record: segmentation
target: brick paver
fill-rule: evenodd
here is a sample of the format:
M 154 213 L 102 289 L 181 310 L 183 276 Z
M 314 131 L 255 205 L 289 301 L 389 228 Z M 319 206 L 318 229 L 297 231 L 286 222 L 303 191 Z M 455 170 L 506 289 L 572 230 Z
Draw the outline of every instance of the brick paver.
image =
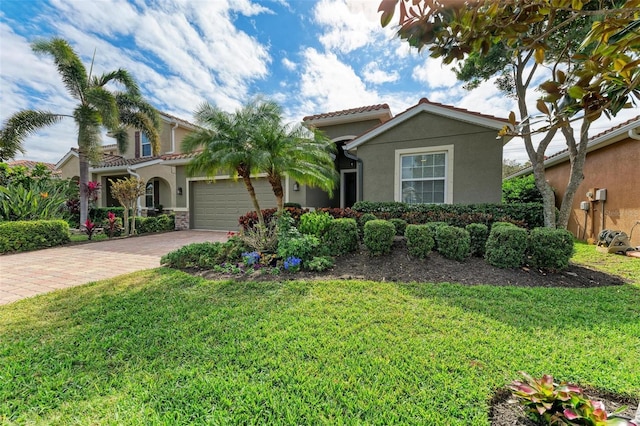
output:
M 0 305 L 59 289 L 67 288 L 124 274 L 141 270 L 158 267 L 161 256 L 184 245 L 196 242 L 213 241 L 225 241 L 228 235 L 224 232 L 187 230 L 104 241 L 0 256 Z

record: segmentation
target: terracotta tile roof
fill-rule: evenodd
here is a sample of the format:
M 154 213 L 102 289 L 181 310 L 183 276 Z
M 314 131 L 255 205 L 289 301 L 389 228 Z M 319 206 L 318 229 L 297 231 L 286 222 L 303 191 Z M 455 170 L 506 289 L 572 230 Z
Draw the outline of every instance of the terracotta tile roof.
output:
M 36 165 L 41 164 L 51 171 L 52 176 L 60 176 L 63 171 L 56 169 L 56 164 L 29 160 L 15 160 L 7 163 L 10 167 L 14 167 L 18 166 L 25 167 L 30 171 L 34 169 Z
M 303 118 L 303 121 L 315 120 L 319 119 L 330 118 L 349 115 L 353 115 L 367 112 L 383 110 L 390 110 L 388 104 L 384 103 L 385 104 L 380 104 L 360 107 L 331 112 L 307 116 Z
M 168 154 L 161 156 L 162 160 L 175 160 L 192 158 L 197 154 L 201 152 L 201 150 L 197 150 L 197 151 L 189 153 L 180 153 Z
M 640 122 L 640 115 L 637 116 L 608 129 L 601 132 L 589 138 L 589 143 L 608 134 L 614 132 L 614 131 L 630 124 L 634 122 Z M 564 149 L 557 152 L 547 157 L 545 157 L 545 161 L 568 153 L 568 149 Z
M 412 106 L 402 113 L 398 114 L 396 117 L 420 105 L 421 104 L 428 104 L 448 109 L 454 111 L 460 112 L 494 120 L 502 121 L 506 123 L 510 123 L 508 119 L 491 115 L 468 110 L 466 109 L 444 104 L 430 101 L 426 98 L 422 97 L 417 105 Z

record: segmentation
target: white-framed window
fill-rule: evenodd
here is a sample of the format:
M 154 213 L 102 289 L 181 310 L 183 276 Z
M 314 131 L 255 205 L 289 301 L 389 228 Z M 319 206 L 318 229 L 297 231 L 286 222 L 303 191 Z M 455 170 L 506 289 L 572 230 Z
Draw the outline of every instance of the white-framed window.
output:
M 142 157 L 147 157 L 152 155 L 151 143 L 150 142 L 146 135 L 142 132 L 140 132 L 141 154 Z
M 154 208 L 155 204 L 154 189 L 154 181 L 149 181 L 146 186 L 145 195 L 145 206 L 148 208 Z
M 395 150 L 395 200 L 411 204 L 421 204 L 430 203 L 441 204 L 453 202 L 453 155 L 454 149 L 453 145 Z

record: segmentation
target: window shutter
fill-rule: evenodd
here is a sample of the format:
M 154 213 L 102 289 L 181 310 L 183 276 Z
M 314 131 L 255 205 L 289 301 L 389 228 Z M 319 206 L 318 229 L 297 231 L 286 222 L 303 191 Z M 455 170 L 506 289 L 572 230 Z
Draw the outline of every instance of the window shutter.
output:
M 141 132 L 137 131 L 135 133 L 135 158 L 139 158 L 140 156 L 140 133 Z

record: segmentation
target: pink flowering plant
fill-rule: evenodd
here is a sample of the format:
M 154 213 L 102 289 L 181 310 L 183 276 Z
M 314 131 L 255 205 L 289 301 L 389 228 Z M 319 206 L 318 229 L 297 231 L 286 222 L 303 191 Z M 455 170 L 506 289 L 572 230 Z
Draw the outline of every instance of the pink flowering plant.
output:
M 93 235 L 96 230 L 96 224 L 89 219 L 88 218 L 85 222 L 84 227 L 85 232 L 88 236 L 88 239 L 91 240 Z
M 109 211 L 107 216 L 107 220 L 109 231 L 109 238 L 112 238 L 117 226 L 116 217 L 116 216 L 113 212 Z
M 514 381 L 509 387 L 512 393 L 525 407 L 532 419 L 543 424 L 573 426 L 581 425 L 592 426 L 638 426 L 633 422 L 617 415 L 624 407 L 614 413 L 608 414 L 602 402 L 591 400 L 583 394 L 582 389 L 574 385 L 566 383 L 555 384 L 551 375 L 544 375 L 539 379 L 534 378 L 525 372 L 521 372 L 525 379 L 524 381 Z

